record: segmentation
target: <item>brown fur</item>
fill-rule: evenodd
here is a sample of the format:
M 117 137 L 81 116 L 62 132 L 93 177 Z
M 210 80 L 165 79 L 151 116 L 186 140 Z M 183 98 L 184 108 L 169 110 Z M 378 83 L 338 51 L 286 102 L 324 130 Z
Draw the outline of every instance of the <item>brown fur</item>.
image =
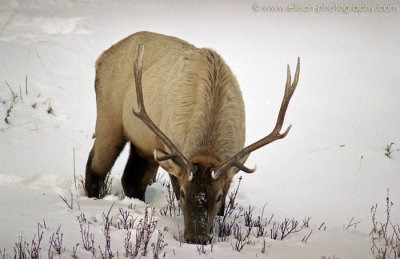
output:
M 214 217 L 224 206 L 224 201 L 232 178 L 237 169 L 232 167 L 231 172 L 216 180 L 211 179 L 210 170 L 242 149 L 245 141 L 245 117 L 243 100 L 237 81 L 229 68 L 215 51 L 203 48 L 199 49 L 181 39 L 148 32 L 138 32 L 119 42 L 103 53 L 96 62 L 96 76 L 95 85 L 97 106 L 96 139 L 87 165 L 85 190 L 90 197 L 98 196 L 98 185 L 110 170 L 125 143 L 129 141 L 132 145 L 130 157 L 122 179 L 123 190 L 127 196 L 144 199 L 145 187 L 156 172 L 158 167 L 153 155 L 155 149 L 168 153 L 169 151 L 143 123 L 132 114 L 132 108 L 137 109 L 133 70 L 133 62 L 139 39 L 145 50 L 143 61 L 143 95 L 147 112 L 156 125 L 170 138 L 192 164 L 197 164 L 199 169 L 192 182 L 187 182 L 187 174 L 172 159 L 158 163 L 175 178 L 174 190 L 178 198 L 181 191 L 188 194 L 181 201 L 185 216 L 185 237 L 192 242 L 205 242 Z M 190 229 L 199 229 L 203 226 L 190 226 L 191 212 L 183 208 L 199 208 L 200 205 L 188 200 L 199 195 L 189 190 L 205 191 L 208 206 L 206 210 L 208 220 L 205 229 L 193 231 Z M 223 196 L 222 202 L 215 202 L 219 195 Z

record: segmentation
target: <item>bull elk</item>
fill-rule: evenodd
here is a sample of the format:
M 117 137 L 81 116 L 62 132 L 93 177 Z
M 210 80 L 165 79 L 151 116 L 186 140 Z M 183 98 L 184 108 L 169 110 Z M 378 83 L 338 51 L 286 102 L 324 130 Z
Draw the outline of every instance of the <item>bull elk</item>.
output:
M 184 237 L 186 241 L 193 243 L 205 243 L 209 241 L 209 234 L 215 217 L 224 213 L 225 201 L 232 179 L 239 170 L 252 174 L 256 169 L 247 168 L 244 164 L 250 153 L 274 141 L 285 137 L 290 130 L 290 126 L 280 134 L 288 105 L 298 83 L 300 64 L 298 59 L 293 83 L 291 83 L 291 73 L 288 65 L 285 92 L 275 127 L 270 134 L 245 148 L 245 116 L 243 99 L 238 83 L 230 69 L 215 51 L 204 48 L 200 49 L 178 38 L 147 32 L 138 32 L 119 42 L 103 53 L 97 60 L 95 84 L 97 111 L 95 142 L 89 156 L 86 169 L 85 192 L 87 196 L 101 198 L 101 190 L 106 177 L 125 144 L 129 141 L 131 145 L 129 158 L 121 180 L 125 195 L 143 200 L 146 187 L 155 175 L 159 166 L 165 169 L 169 174 L 175 194 L 183 211 L 185 224 Z

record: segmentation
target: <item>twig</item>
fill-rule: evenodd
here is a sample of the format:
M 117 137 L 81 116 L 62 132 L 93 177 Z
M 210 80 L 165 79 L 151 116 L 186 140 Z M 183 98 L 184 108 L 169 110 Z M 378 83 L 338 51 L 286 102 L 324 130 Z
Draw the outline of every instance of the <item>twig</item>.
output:
M 77 248 L 79 245 L 79 243 L 77 243 L 73 248 L 73 253 L 71 257 L 73 258 L 71 259 L 77 259 L 78 257 L 76 253 L 77 253 Z
M 361 170 L 362 164 L 364 157 L 364 155 L 362 155 L 360 159 L 359 170 L 360 172 Z
M 22 94 L 21 85 L 19 84 L 20 98 L 22 102 L 23 99 Z
M 292 220 L 286 219 L 280 224 L 281 236 L 281 240 L 282 240 L 290 234 L 296 233 L 301 231 L 303 228 L 303 226 L 298 229 L 298 221 L 293 219 Z
M 16 100 L 18 96 L 16 95 L 7 81 L 5 81 L 5 82 L 9 89 L 13 97 L 13 101 L 15 101 Z
M 392 148 L 391 150 L 393 144 L 395 143 L 393 142 L 392 142 L 386 146 L 385 151 L 386 151 L 385 156 L 389 157 L 387 158 L 392 158 L 391 155 L 393 152 Z
M 104 254 L 103 254 L 100 246 L 99 245 L 99 249 L 103 259 L 111 259 L 113 256 L 111 248 L 111 241 L 110 230 L 110 226 L 112 219 L 110 219 L 110 213 L 115 203 L 114 201 L 107 214 L 106 216 L 103 211 L 104 225 L 103 233 L 104 235 L 106 240 Z
M 310 224 L 311 217 L 307 217 L 303 219 L 303 227 L 304 227 L 308 228 Z
M 17 10 L 16 8 L 13 12 L 8 18 L 3 26 L 0 31 L 0 34 L 4 33 L 3 32 L 6 28 L 6 27 L 10 25 L 13 19 L 16 15 L 17 14 Z
M 134 228 L 134 224 L 137 218 L 136 216 L 135 220 L 128 210 L 125 210 L 121 208 L 119 208 L 120 215 L 118 218 L 119 222 L 117 223 L 117 227 L 120 229 L 124 229 L 129 230 Z
M 325 222 L 323 222 L 318 229 L 318 230 L 322 230 L 321 229 L 325 224 Z M 325 226 L 323 230 L 326 230 L 326 226 Z
M 266 241 L 264 237 L 263 241 L 263 245 L 261 251 L 261 253 L 265 254 L 267 245 L 266 246 Z M 269 247 L 272 245 L 267 246 Z
M 34 48 L 34 49 L 39 60 L 43 68 L 44 66 L 45 68 L 45 66 L 39 53 L 35 45 Z
M 313 231 L 312 229 L 309 234 L 303 237 L 302 242 L 305 243 L 307 242 Z
M 239 179 L 238 184 L 234 192 L 229 194 L 229 202 L 225 210 L 224 215 L 224 219 L 225 221 L 225 217 L 230 216 L 232 216 L 231 215 L 235 209 L 236 205 L 235 201 L 236 199 L 237 194 L 239 189 L 242 178 L 241 176 L 237 179 Z
M 73 166 L 74 178 L 75 190 L 77 190 L 76 179 L 76 173 L 75 158 L 75 150 L 73 147 Z
M 28 95 L 28 76 L 26 76 L 25 85 L 26 95 Z
M 347 226 L 345 229 L 346 230 L 347 230 L 351 227 L 354 226 L 355 228 L 356 230 L 357 228 L 357 224 L 358 224 L 362 221 L 353 222 L 354 218 L 355 217 L 352 217 Z
M 199 255 L 206 254 L 205 246 L 203 245 L 196 245 L 197 250 L 199 254 Z
M 72 210 L 73 208 L 73 195 L 71 192 L 71 201 L 69 204 L 65 197 L 62 197 L 60 194 L 59 196 L 65 203 L 68 207 L 69 208 Z

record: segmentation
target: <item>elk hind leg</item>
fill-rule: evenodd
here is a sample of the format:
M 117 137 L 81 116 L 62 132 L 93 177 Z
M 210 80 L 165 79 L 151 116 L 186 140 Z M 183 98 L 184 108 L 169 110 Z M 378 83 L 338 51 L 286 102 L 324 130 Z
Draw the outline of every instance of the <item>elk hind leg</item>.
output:
M 96 139 L 93 147 L 89 155 L 86 167 L 85 186 L 85 194 L 89 197 L 103 198 L 107 194 L 104 192 L 106 188 L 105 184 L 105 180 L 113 165 L 125 145 L 125 141 L 123 137 L 115 133 L 119 131 L 113 131 L 114 135 L 105 136 L 100 134 L 96 134 Z

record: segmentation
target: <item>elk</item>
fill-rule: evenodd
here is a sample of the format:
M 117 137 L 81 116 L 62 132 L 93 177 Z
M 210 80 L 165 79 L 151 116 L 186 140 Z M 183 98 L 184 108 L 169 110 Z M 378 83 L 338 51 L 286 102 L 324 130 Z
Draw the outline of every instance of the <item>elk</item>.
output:
M 168 172 L 174 191 L 184 215 L 184 239 L 191 243 L 208 243 L 209 233 L 216 215 L 223 215 L 227 193 L 233 177 L 240 170 L 251 174 L 256 170 L 248 168 L 244 164 L 251 152 L 287 135 L 291 126 L 281 133 L 286 111 L 299 79 L 300 62 L 298 58 L 293 84 L 288 64 L 285 92 L 275 127 L 270 134 L 245 148 L 245 118 L 243 98 L 237 81 L 230 69 L 215 51 L 205 48 L 198 48 L 178 38 L 147 32 L 138 32 L 119 42 L 103 53 L 97 60 L 95 84 L 97 111 L 95 141 L 87 162 L 85 181 L 85 192 L 87 196 L 101 198 L 105 179 L 126 142 L 130 142 L 130 154 L 121 181 L 125 195 L 143 200 L 146 188 L 160 166 Z

